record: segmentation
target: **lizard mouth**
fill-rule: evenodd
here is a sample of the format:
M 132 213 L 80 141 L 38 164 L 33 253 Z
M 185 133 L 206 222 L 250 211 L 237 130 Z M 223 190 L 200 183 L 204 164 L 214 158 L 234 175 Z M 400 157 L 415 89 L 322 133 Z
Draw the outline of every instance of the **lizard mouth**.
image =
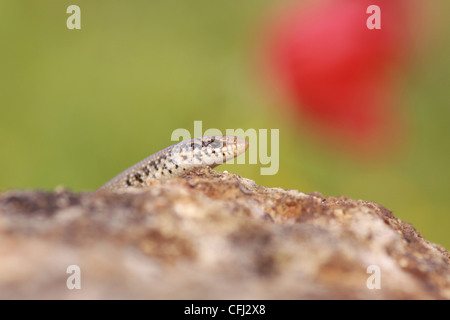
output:
M 225 136 L 224 139 L 225 137 L 223 144 L 223 150 L 233 150 L 232 155 L 233 156 L 229 158 L 233 158 L 243 153 L 247 150 L 249 145 L 247 141 L 248 140 L 246 140 L 242 138 L 231 136 Z

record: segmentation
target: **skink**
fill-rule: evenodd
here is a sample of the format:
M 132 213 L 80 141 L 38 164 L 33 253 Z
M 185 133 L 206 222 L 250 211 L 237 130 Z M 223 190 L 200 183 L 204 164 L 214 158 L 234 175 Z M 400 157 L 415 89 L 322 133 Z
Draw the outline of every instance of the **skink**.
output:
M 181 176 L 197 168 L 207 166 L 213 168 L 245 152 L 248 147 L 248 143 L 245 139 L 232 136 L 207 136 L 177 143 L 150 156 L 121 173 L 105 184 L 99 190 L 106 189 L 114 191 L 119 191 L 131 187 L 141 188 L 146 186 L 151 179 L 164 180 Z

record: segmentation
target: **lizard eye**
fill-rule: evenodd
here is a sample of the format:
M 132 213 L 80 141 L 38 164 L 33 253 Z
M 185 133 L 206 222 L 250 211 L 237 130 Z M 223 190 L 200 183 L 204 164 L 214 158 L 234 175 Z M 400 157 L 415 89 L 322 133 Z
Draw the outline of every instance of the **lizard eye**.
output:
M 221 142 L 219 140 L 215 140 L 211 142 L 210 145 L 212 148 L 217 148 L 221 146 Z

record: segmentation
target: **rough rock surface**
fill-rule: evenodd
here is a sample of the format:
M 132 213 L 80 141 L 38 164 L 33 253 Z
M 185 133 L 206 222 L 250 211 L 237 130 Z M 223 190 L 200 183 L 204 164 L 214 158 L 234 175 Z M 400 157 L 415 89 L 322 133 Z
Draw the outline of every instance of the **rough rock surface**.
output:
M 409 224 L 396 219 L 391 212 L 376 203 L 345 198 L 323 197 L 319 194 L 305 194 L 298 191 L 262 187 L 247 179 L 231 174 L 204 169 L 181 178 L 163 182 L 155 181 L 145 190 L 134 190 L 121 193 L 101 192 L 75 194 L 63 189 L 50 193 L 35 191 L 10 191 L 0 194 L 0 298 L 47 298 L 70 299 L 85 298 L 210 299 L 450 299 L 450 254 L 442 247 L 428 242 Z M 70 274 L 66 273 L 68 265 L 78 265 L 81 271 L 81 289 L 67 290 L 66 282 Z M 381 289 L 368 289 L 369 265 L 379 266 Z

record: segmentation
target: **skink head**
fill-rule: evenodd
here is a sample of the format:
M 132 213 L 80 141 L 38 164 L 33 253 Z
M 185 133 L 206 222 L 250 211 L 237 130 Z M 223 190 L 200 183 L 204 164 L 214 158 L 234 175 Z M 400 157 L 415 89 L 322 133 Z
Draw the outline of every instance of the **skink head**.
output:
M 177 148 L 172 149 L 172 154 L 173 158 L 178 165 L 189 165 L 200 166 L 207 165 L 211 167 L 214 167 L 238 156 L 246 151 L 248 147 L 248 143 L 245 139 L 232 136 L 207 136 L 205 137 L 197 138 L 180 143 Z

